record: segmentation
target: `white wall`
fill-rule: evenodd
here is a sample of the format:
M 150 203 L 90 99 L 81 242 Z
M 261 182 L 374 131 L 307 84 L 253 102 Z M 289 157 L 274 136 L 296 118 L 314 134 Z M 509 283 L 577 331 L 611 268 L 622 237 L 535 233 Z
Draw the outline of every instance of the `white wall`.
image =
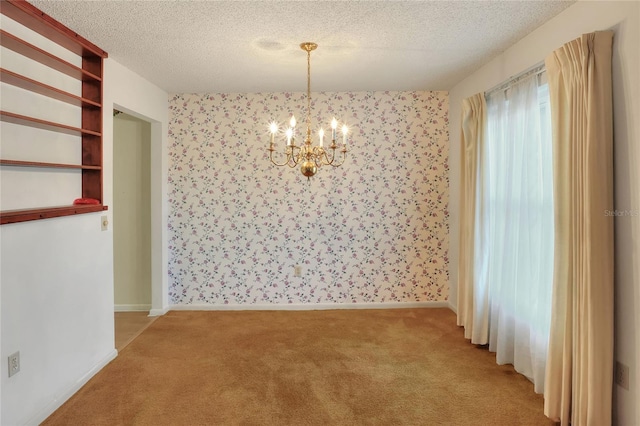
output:
M 640 2 L 585 2 L 580 1 L 570 7 L 461 82 L 450 91 L 450 228 L 451 232 L 450 283 L 451 304 L 456 307 L 457 289 L 460 151 L 460 117 L 462 100 L 478 92 L 482 92 L 540 62 L 555 49 L 584 33 L 608 29 L 615 30 L 613 53 L 615 197 L 615 209 L 635 213 L 635 216 L 616 217 L 615 228 L 616 267 L 615 272 L 615 359 L 630 367 L 631 387 L 628 391 L 614 385 L 614 419 L 618 425 L 640 425 L 639 393 L 640 375 L 638 360 L 640 356 L 640 291 L 640 216 L 640 192 L 638 168 L 640 161 L 640 82 Z
M 105 82 L 104 107 L 109 113 L 104 115 L 104 137 L 111 141 L 113 137 L 113 117 L 111 111 L 114 108 L 127 113 L 151 124 L 151 247 L 152 315 L 163 314 L 168 308 L 168 275 L 167 268 L 168 262 L 167 245 L 167 165 L 168 161 L 167 148 L 168 126 L 168 94 L 146 80 L 111 59 L 106 59 L 105 64 Z M 112 145 L 104 151 L 104 161 L 110 165 L 113 161 Z M 104 198 L 113 203 L 112 184 L 105 185 Z M 113 180 L 113 168 L 109 167 L 105 172 L 104 180 L 110 184 Z
M 151 124 L 123 113 L 114 117 L 114 138 L 113 142 L 114 170 L 113 230 L 114 248 L 114 298 L 116 311 L 147 311 L 151 309 L 151 253 L 150 192 L 150 152 Z
M 109 233 L 100 231 L 100 214 L 95 213 L 7 225 L 1 227 L 2 258 L 0 267 L 2 280 L 1 297 L 2 311 L 2 425 L 34 424 L 41 421 L 82 384 L 87 377 L 92 375 L 116 355 L 114 345 L 111 240 Z M 8 379 L 6 361 L 8 355 L 19 350 L 21 357 L 21 372 Z

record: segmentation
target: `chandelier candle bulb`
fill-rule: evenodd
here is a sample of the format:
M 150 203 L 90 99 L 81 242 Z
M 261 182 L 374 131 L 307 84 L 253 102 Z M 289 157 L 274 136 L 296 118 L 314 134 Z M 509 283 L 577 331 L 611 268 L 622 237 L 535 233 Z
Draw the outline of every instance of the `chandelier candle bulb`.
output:
M 292 131 L 292 137 L 295 137 L 295 133 L 296 121 L 295 116 L 294 118 L 293 114 L 290 120 L 290 124 Z
M 292 136 L 293 136 L 293 132 L 292 128 L 288 128 L 286 132 L 287 140 L 287 146 L 291 146 Z
M 273 146 L 274 142 L 275 134 L 277 133 L 278 129 L 277 123 L 273 122 L 270 124 L 271 139 L 271 143 Z
M 337 121 L 334 116 L 331 123 L 332 133 L 332 140 L 335 141 L 336 137 L 336 133 L 337 125 L 338 125 Z
M 323 147 L 323 145 L 324 131 L 322 127 L 319 131 L 319 146 L 322 147 Z

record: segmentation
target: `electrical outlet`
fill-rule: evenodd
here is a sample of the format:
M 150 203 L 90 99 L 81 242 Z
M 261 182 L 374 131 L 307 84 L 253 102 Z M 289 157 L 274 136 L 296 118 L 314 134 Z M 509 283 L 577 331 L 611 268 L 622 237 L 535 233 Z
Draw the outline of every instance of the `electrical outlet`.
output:
M 294 268 L 294 276 L 297 277 L 301 277 L 302 273 L 302 267 L 299 265 L 295 265 Z
M 20 352 L 18 351 L 13 354 L 9 355 L 8 360 L 8 376 L 10 377 L 14 375 L 20 371 Z
M 101 219 L 101 230 L 104 231 L 108 230 L 109 221 L 108 220 L 108 216 L 102 216 Z
M 629 391 L 629 367 L 622 363 L 617 361 L 615 371 L 615 383 L 625 389 Z

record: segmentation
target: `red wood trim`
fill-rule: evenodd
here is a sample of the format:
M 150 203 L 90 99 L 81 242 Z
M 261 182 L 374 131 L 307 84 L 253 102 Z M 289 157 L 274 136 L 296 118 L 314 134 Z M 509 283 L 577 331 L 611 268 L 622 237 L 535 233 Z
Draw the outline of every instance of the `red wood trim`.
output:
M 84 134 L 96 136 L 101 136 L 101 133 L 91 130 L 78 128 L 71 126 L 30 117 L 5 111 L 0 111 L 0 120 L 5 122 L 29 126 L 36 128 L 74 135 L 82 135 Z
M 2 4 L 1 13 L 20 23 L 38 33 L 77 54 L 81 56 L 85 56 L 91 54 L 106 58 L 108 57 L 107 52 L 101 49 L 58 21 L 24 0 L 2 0 Z
M 79 80 L 86 81 L 101 81 L 101 77 L 94 74 L 74 65 L 19 38 L 5 31 L 0 29 L 0 45 L 42 64 Z
M 89 165 L 102 165 L 103 159 L 103 142 L 102 137 L 95 137 L 86 135 L 82 137 L 82 164 Z M 82 197 L 103 200 L 103 175 L 102 171 L 82 170 Z M 82 113 L 82 128 L 102 129 L 103 125 L 102 120 L 102 110 L 83 108 Z M 103 89 L 103 85 L 98 85 L 82 82 L 82 96 L 94 98 L 98 97 L 102 100 Z M 98 58 L 83 58 L 82 64 L 84 69 L 89 69 L 93 72 L 103 75 L 103 60 Z
M 89 213 L 103 211 L 108 209 L 108 206 L 98 205 L 73 205 L 67 206 L 29 209 L 4 211 L 0 211 L 0 225 L 43 219 Z
M 98 182 L 96 185 L 100 195 L 99 201 L 104 201 L 104 173 L 101 168 L 97 178 Z M 102 155 L 104 151 L 104 138 L 100 135 L 100 161 L 95 164 L 103 165 L 103 159 Z M 101 107 L 100 110 L 99 118 L 100 126 L 100 133 L 102 133 L 104 127 L 102 121 L 102 114 L 104 111 Z M 101 81 L 99 91 L 100 89 L 100 104 L 104 98 L 104 85 Z M 104 75 L 104 59 L 100 59 L 100 75 Z M 85 93 L 86 88 L 91 85 L 86 83 L 82 83 L 82 92 Z M 85 179 L 83 175 L 82 181 L 82 185 L 86 185 Z M 81 172 L 84 174 L 93 173 L 92 172 L 85 172 Z M 83 186 L 82 190 L 84 193 L 85 189 Z M 89 139 L 87 136 L 82 139 Z M 87 163 L 83 161 L 83 165 Z M 86 189 L 88 193 L 89 192 L 87 187 Z
M 82 175 L 82 197 L 86 198 L 101 199 L 102 193 L 102 173 L 99 171 L 87 170 L 83 170 Z
M 101 166 L 85 165 L 69 164 L 57 163 L 39 162 L 16 160 L 10 160 L 0 159 L 0 165 L 27 167 L 55 168 L 70 169 L 95 170 L 101 170 Z
M 61 101 L 77 106 L 86 107 L 93 107 L 100 108 L 101 104 L 92 100 L 80 97 L 45 84 L 5 69 L 0 68 L 0 81 L 36 93 Z

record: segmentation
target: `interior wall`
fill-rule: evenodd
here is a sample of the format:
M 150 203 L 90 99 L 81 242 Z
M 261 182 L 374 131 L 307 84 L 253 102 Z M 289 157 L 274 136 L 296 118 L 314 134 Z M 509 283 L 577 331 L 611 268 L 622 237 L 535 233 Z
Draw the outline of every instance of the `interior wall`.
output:
M 2 279 L 2 360 L 2 425 L 38 424 L 85 381 L 116 355 L 114 347 L 111 241 L 106 232 L 102 232 L 99 213 L 73 216 L 1 226 L 2 257 L 0 271 Z M 6 356 L 20 350 L 21 371 L 8 379 Z
M 630 390 L 614 385 L 614 420 L 617 425 L 640 425 L 640 406 L 636 403 L 639 399 L 640 373 L 638 362 L 640 356 L 640 286 L 640 191 L 638 165 L 640 161 L 640 83 L 638 78 L 640 69 L 640 2 L 601 2 L 579 1 L 518 42 L 512 47 L 454 87 L 450 92 L 451 157 L 450 162 L 450 218 L 451 240 L 450 284 L 451 302 L 454 308 L 457 298 L 458 237 L 460 182 L 460 117 L 462 100 L 476 93 L 485 91 L 540 62 L 555 49 L 585 33 L 612 28 L 615 32 L 613 48 L 614 152 L 615 176 L 615 208 L 622 214 L 615 219 L 615 359 L 630 367 Z
M 117 354 L 114 347 L 113 236 L 111 230 L 101 231 L 101 216 L 107 213 L 109 222 L 113 222 L 112 209 L 102 213 L 87 214 L 0 226 L 0 304 L 1 326 L 0 357 L 4 360 L 17 350 L 21 355 L 21 371 L 9 379 L 7 362 L 1 362 L 1 425 L 39 424 Z M 103 126 L 103 189 L 105 206 L 113 204 L 113 125 L 112 110 L 115 103 L 151 123 L 152 223 L 152 274 L 154 282 L 153 303 L 156 314 L 164 312 L 167 306 L 166 285 L 166 181 L 168 94 L 111 59 L 106 59 L 104 67 Z M 25 129 L 23 135 L 29 138 L 29 131 Z M 7 92 L 2 88 L 3 101 Z M 20 129 L 11 131 L 21 135 Z
M 4 225 L 0 227 L 0 312 L 1 318 L 0 351 L 1 425 L 37 424 L 98 370 L 115 356 L 113 323 L 112 244 L 110 233 L 101 231 L 101 213 L 85 214 Z M 45 205 L 69 205 L 82 194 L 80 174 L 37 169 L 7 170 L 11 167 L 2 167 L 2 209 L 31 207 L 28 203 L 41 202 Z M 2 122 L 0 128 L 4 158 L 79 164 L 81 159 L 80 137 L 59 136 L 53 132 Z M 78 108 L 3 84 L 1 88 L 2 108 L 13 112 L 33 114 L 40 118 L 80 127 L 80 112 Z M 24 72 L 30 77 L 80 95 L 81 85 L 58 72 L 36 64 L 2 47 L 2 68 Z M 2 28 L 20 37 L 77 65 L 81 63 L 81 59 L 38 35 L 16 27 L 14 22 L 1 15 Z M 7 357 L 16 351 L 20 352 L 20 371 L 9 379 Z M 28 180 L 28 185 L 24 187 L 21 178 Z
M 151 176 L 150 180 L 151 230 L 151 300 L 152 308 L 149 315 L 161 315 L 168 310 L 168 236 L 167 226 L 168 208 L 167 203 L 168 185 L 168 160 L 167 147 L 169 110 L 167 93 L 110 58 L 105 61 L 105 78 L 104 109 L 110 111 L 115 108 L 150 124 L 151 139 L 150 146 L 150 162 Z M 106 199 L 113 201 L 113 170 L 110 166 L 104 173 L 105 186 L 104 195 Z M 113 117 L 111 113 L 104 115 L 104 139 L 113 141 Z M 113 162 L 113 147 L 111 143 L 103 151 L 104 162 L 111 166 Z
M 122 113 L 114 117 L 114 136 L 113 140 L 114 174 L 113 224 L 114 246 L 114 293 L 115 311 L 147 311 L 151 309 L 151 245 L 150 170 L 151 124 L 126 114 Z
M 321 122 L 329 132 L 328 121 L 334 116 L 351 126 L 348 158 L 341 168 L 323 167 L 309 181 L 301 175 L 299 168 L 277 167 L 269 162 L 267 149 L 269 144 L 268 123 L 272 120 L 288 121 L 291 111 L 305 112 L 306 95 L 302 93 L 173 95 L 170 101 L 169 235 L 169 295 L 174 305 L 281 305 L 354 304 L 443 301 L 447 300 L 448 264 L 448 96 L 446 92 L 361 92 L 357 93 L 317 93 L 312 95 L 314 133 Z M 298 135 L 304 132 L 304 116 L 298 115 Z M 302 266 L 302 277 L 294 277 L 294 265 Z M 279 136 L 279 149 L 284 150 L 284 139 Z

